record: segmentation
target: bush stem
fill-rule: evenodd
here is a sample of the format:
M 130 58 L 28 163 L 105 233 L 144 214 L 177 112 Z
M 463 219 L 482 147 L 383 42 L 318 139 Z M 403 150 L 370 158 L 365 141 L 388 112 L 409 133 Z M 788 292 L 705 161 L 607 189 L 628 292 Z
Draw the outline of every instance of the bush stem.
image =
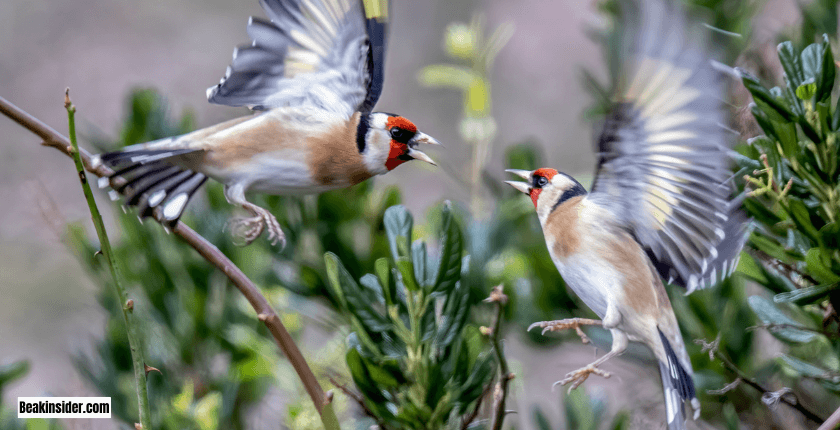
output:
M 76 109 L 69 99 L 69 87 L 65 93 L 65 107 L 68 113 L 69 137 L 72 148 L 71 154 L 74 162 L 100 243 L 101 253 L 105 258 L 111 274 L 126 326 L 133 365 L 139 412 L 140 425 L 142 429 L 151 429 L 150 411 L 147 393 L 145 363 L 138 325 L 134 319 L 134 301 L 128 299 L 126 291 L 121 282 L 118 264 L 114 258 L 105 227 L 88 181 L 77 143 L 74 118 Z

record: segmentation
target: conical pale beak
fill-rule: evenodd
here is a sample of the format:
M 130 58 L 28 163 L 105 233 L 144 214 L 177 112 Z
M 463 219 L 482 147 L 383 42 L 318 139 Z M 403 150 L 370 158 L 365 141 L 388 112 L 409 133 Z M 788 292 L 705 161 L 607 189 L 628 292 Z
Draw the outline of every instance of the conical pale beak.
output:
M 526 194 L 530 194 L 531 189 L 530 184 L 531 179 L 532 171 L 523 170 L 517 169 L 506 169 L 505 171 L 508 173 L 512 173 L 522 178 L 527 180 L 529 182 L 504 181 L 515 188 L 519 191 Z
M 442 144 L 432 137 L 426 134 L 421 132 L 417 132 L 411 140 L 411 144 L 418 144 L 422 143 L 425 144 L 438 145 Z
M 411 157 L 415 159 L 423 161 L 431 164 L 437 166 L 437 164 L 427 155 L 421 151 L 417 150 L 418 149 L 409 148 L 406 154 Z
M 521 192 L 526 194 L 530 194 L 530 188 L 529 184 L 523 182 L 511 181 L 506 181 L 504 182 L 512 186 Z
M 505 172 L 512 173 L 522 178 L 530 181 L 531 177 L 532 171 L 523 170 L 517 169 L 506 169 Z

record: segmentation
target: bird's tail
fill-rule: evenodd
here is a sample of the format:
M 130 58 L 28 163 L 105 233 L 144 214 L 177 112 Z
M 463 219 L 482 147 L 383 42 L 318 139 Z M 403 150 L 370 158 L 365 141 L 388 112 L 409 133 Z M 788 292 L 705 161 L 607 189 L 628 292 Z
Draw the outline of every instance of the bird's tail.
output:
M 162 141 L 125 147 L 122 151 L 107 153 L 95 156 L 94 163 L 102 163 L 115 172 L 107 179 L 100 180 L 100 187 L 110 186 L 115 192 L 123 195 L 125 205 L 137 207 L 138 215 L 142 217 L 152 216 L 158 220 L 174 223 L 180 218 L 189 200 L 196 191 L 207 179 L 203 174 L 189 169 L 175 162 L 183 156 L 198 150 L 186 148 L 180 149 L 166 148 L 171 138 Z
M 667 423 L 668 430 L 686 430 L 685 424 L 686 420 L 684 408 L 684 403 L 688 401 L 694 411 L 694 419 L 699 418 L 700 404 L 696 397 L 694 383 L 691 375 L 680 362 L 668 340 L 660 331 L 660 337 L 666 352 L 666 362 L 659 361 L 659 365 L 662 381 L 665 400 Z

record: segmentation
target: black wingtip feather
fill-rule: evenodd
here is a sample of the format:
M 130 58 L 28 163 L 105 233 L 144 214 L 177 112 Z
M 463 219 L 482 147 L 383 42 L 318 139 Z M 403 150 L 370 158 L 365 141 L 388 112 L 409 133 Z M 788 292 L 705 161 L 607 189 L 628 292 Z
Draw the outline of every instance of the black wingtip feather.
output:
M 102 163 L 114 171 L 109 181 L 114 190 L 123 195 L 126 206 L 137 207 L 140 217 L 151 216 L 161 221 L 173 224 L 178 221 L 192 196 L 207 179 L 205 175 L 188 169 L 172 162 L 172 157 L 194 151 L 189 149 L 177 150 L 147 150 L 138 149 L 103 154 L 99 157 Z

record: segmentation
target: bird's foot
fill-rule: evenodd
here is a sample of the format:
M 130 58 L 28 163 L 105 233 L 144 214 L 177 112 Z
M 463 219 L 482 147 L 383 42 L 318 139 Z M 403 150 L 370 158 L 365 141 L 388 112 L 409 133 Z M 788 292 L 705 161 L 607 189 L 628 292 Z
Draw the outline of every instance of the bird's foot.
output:
M 541 334 L 551 331 L 559 331 L 573 328 L 584 344 L 588 343 L 591 341 L 586 334 L 579 328 L 583 325 L 602 325 L 602 321 L 582 318 L 571 318 L 569 319 L 538 322 L 531 324 L 526 331 L 529 331 L 536 327 L 542 328 Z
M 227 224 L 226 229 L 230 229 L 231 234 L 233 238 L 243 241 L 235 244 L 242 246 L 246 246 L 250 244 L 261 235 L 266 226 L 264 219 L 260 216 L 251 217 L 233 218 Z
M 228 226 L 231 230 L 232 235 L 236 238 L 240 238 L 244 241 L 243 246 L 249 245 L 261 235 L 266 229 L 268 232 L 268 240 L 273 245 L 280 243 L 281 250 L 285 246 L 286 242 L 285 236 L 276 218 L 268 211 L 255 205 L 248 204 L 245 208 L 252 212 L 256 216 L 243 218 L 235 218 L 230 221 Z
M 279 224 L 279 223 L 275 217 L 267 211 L 265 211 L 266 217 L 265 216 L 266 227 L 268 231 L 268 239 L 272 246 L 280 244 L 280 249 L 285 248 L 286 244 L 286 240 L 285 235 Z
M 569 388 L 569 392 L 579 386 L 588 378 L 590 374 L 595 374 L 607 378 L 611 376 L 608 372 L 601 370 L 594 363 L 571 372 L 567 373 L 565 378 L 554 383 L 552 387 L 553 388 L 558 385 L 566 385 L 572 383 Z

